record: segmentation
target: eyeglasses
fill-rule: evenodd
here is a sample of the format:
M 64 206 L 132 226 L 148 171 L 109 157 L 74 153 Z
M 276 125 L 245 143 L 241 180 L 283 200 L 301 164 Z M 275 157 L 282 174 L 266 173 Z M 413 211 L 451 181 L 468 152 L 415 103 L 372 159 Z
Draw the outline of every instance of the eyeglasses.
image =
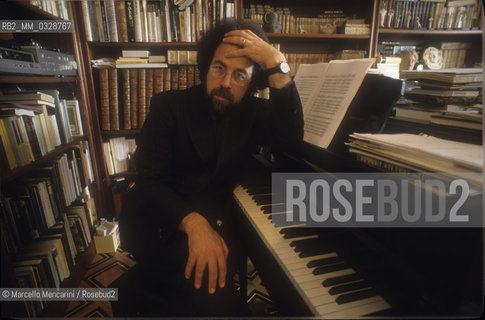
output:
M 239 86 L 247 86 L 250 81 L 250 76 L 246 73 L 242 71 L 234 71 L 231 75 L 231 82 L 236 85 Z M 226 67 L 220 64 L 217 63 L 215 64 L 210 65 L 209 69 L 209 73 L 213 76 L 217 78 L 222 78 L 226 76 L 227 72 Z

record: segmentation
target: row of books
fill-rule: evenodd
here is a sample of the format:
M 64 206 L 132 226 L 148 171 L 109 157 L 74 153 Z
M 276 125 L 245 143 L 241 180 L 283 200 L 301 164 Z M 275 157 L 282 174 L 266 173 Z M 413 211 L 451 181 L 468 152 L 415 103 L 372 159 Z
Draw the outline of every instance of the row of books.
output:
M 171 65 L 167 68 L 161 69 L 162 68 L 148 69 L 142 68 L 120 69 L 111 68 L 99 70 L 101 125 L 102 130 L 109 130 L 132 129 L 141 128 L 144 122 L 149 109 L 151 97 L 156 93 L 171 90 L 182 90 L 200 83 L 199 71 L 196 65 Z
M 87 41 L 126 42 L 197 42 L 215 22 L 229 18 L 234 18 L 234 0 L 209 0 L 205 1 L 199 0 L 181 3 L 173 0 L 101 0 L 97 1 L 83 0 L 82 7 Z
M 49 231 L 63 219 L 62 214 L 73 212 L 72 206 L 77 203 L 90 201 L 87 186 L 90 166 L 86 163 L 90 161 L 89 157 L 83 150 L 88 147 L 87 142 L 74 147 L 38 168 L 32 170 L 30 174 L 24 178 L 18 179 L 10 183 L 3 189 L 1 197 L 2 205 L 2 224 L 6 225 L 7 234 L 2 234 L 2 239 L 5 243 L 9 253 L 16 254 L 22 253 L 33 241 Z M 87 221 L 91 219 L 87 216 L 83 218 Z M 94 208 L 88 208 L 94 214 Z
M 255 22 L 263 26 L 265 20 L 265 16 L 276 11 L 278 12 L 278 22 L 281 26 L 281 33 L 312 34 L 317 34 L 321 33 L 326 34 L 338 33 L 349 34 L 370 34 L 370 25 L 365 23 L 365 19 L 351 19 L 341 10 L 325 11 L 314 18 L 308 17 L 296 17 L 292 15 L 289 8 L 274 8 L 269 5 L 256 4 L 258 5 L 251 4 L 248 8 L 244 8 L 244 18 Z
M 404 0 L 383 0 L 380 11 L 380 28 L 386 28 L 409 29 L 450 29 L 467 30 L 480 27 L 482 5 L 482 1 L 478 0 L 470 0 L 448 1 L 443 0 L 429 1 L 422 0 L 418 1 Z
M 136 150 L 136 144 L 135 139 L 127 139 L 124 137 L 118 137 L 116 138 L 111 138 L 107 141 L 103 143 L 103 149 L 104 157 L 108 171 L 108 174 L 112 175 L 116 174 L 130 171 L 134 171 L 131 165 L 131 156 Z
M 39 8 L 46 12 L 47 12 L 55 16 L 65 20 L 69 20 L 69 15 L 67 7 L 67 0 L 30 0 L 30 4 Z
M 482 69 L 442 69 L 444 70 L 426 71 L 402 71 L 401 76 L 408 79 L 404 96 L 395 107 L 396 113 L 396 118 L 415 122 L 430 123 L 450 128 L 454 127 L 463 128 L 470 130 L 482 130 L 482 112 L 483 108 L 481 103 L 482 97 L 481 89 L 482 83 Z
M 25 165 L 38 159 L 53 150 L 59 145 L 63 145 L 71 141 L 72 137 L 82 135 L 83 132 L 78 100 L 59 99 L 59 92 L 55 90 L 47 90 L 45 91 L 22 91 L 0 95 L 0 135 L 9 170 Z
M 441 51 L 442 61 L 442 69 L 453 68 L 460 68 L 464 67 L 468 49 L 472 46 L 470 42 L 442 42 L 435 47 Z M 422 54 L 424 50 L 423 46 L 408 45 L 402 45 L 400 41 L 394 41 L 386 40 L 379 43 L 377 50 L 382 56 L 400 56 L 402 52 L 409 50 L 415 50 L 418 54 Z
M 60 288 L 63 281 L 71 276 L 77 261 L 77 256 L 86 250 L 91 242 L 92 237 L 90 217 L 94 209 L 92 199 L 89 198 L 87 202 L 74 205 L 61 212 L 55 224 L 41 233 L 32 241 L 14 255 L 12 266 L 15 279 L 19 288 Z M 1 199 L 2 223 L 2 240 L 7 248 L 11 248 L 13 241 L 12 237 L 18 236 L 15 232 L 25 227 L 24 223 L 30 220 L 12 220 L 12 216 L 20 211 L 22 215 L 30 214 L 34 210 L 31 206 L 48 203 L 45 198 L 40 201 L 25 194 L 19 189 L 21 193 Z M 47 301 L 23 301 L 25 314 L 21 316 L 33 317 L 39 316 L 48 305 Z M 16 225 L 11 223 L 17 221 Z

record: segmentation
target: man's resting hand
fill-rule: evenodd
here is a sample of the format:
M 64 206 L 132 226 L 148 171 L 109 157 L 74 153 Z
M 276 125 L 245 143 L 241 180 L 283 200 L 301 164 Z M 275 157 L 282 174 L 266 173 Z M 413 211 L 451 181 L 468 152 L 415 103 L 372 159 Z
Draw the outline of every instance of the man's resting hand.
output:
M 208 267 L 208 287 L 209 293 L 214 293 L 216 289 L 216 283 L 218 278 L 219 287 L 222 288 L 225 286 L 225 282 L 227 269 L 227 258 L 229 251 L 223 238 L 213 229 L 205 218 L 196 212 L 192 212 L 185 216 L 178 228 L 187 234 L 188 240 L 189 255 L 185 270 L 185 277 L 189 280 L 195 265 L 195 274 L 194 287 L 200 289 L 203 275 L 207 265 Z

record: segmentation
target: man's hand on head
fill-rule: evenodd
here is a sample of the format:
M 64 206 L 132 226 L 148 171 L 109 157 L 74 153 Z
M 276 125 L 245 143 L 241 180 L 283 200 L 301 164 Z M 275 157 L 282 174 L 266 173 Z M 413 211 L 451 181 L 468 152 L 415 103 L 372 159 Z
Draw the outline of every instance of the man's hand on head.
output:
M 266 69 L 272 68 L 276 66 L 280 63 L 286 60 L 284 54 L 249 30 L 235 30 L 225 33 L 222 43 L 229 43 L 241 47 L 240 49 L 236 49 L 226 54 L 226 57 L 238 57 L 245 56 Z M 287 83 L 291 81 L 291 77 L 286 74 L 274 74 L 269 77 L 269 84 L 271 87 L 278 88 L 284 87 Z
M 202 280 L 205 269 L 208 267 L 208 287 L 209 293 L 214 293 L 218 282 L 220 288 L 223 288 L 225 285 L 227 269 L 227 258 L 229 251 L 223 238 L 213 229 L 205 218 L 196 212 L 192 212 L 185 216 L 178 228 L 187 234 L 188 238 L 188 242 L 189 254 L 185 270 L 185 277 L 189 279 L 195 267 L 194 288 L 200 288 L 202 284 Z

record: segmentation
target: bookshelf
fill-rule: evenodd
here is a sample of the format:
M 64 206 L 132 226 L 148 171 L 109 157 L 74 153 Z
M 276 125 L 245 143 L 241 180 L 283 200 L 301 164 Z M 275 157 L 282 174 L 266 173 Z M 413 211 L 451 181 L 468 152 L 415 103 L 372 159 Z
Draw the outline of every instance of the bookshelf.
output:
M 54 109 L 44 109 L 59 112 L 59 100 L 64 105 L 64 99 L 75 101 L 79 106 L 79 114 L 83 129 L 83 134 L 71 135 L 62 136 L 61 125 L 66 131 L 69 124 L 65 118 L 59 122 L 53 121 L 49 130 L 58 129 L 61 141 L 55 142 L 43 131 L 34 126 L 24 132 L 28 137 L 21 151 L 16 151 L 8 133 L 4 137 L 0 148 L 2 171 L 0 175 L 1 233 L 2 287 L 39 287 L 43 284 L 65 287 L 77 287 L 95 253 L 94 245 L 91 240 L 92 223 L 97 213 L 101 214 L 99 190 L 100 172 L 95 157 L 95 140 L 92 132 L 91 107 L 87 98 L 87 80 L 82 64 L 78 24 L 70 1 L 49 2 L 45 1 L 9 1 L 0 3 L 0 16 L 2 20 L 24 19 L 29 20 L 58 20 L 65 17 L 73 22 L 73 33 L 1 33 L 2 46 L 29 44 L 32 40 L 46 48 L 53 48 L 73 56 L 78 67 L 75 75 L 60 76 L 56 75 L 43 76 L 26 74 L 20 75 L 0 73 L 0 94 L 4 95 L 12 91 L 57 91 L 60 99 L 56 100 Z M 68 302 L 48 302 L 42 306 L 19 302 L 2 302 L 2 317 L 62 316 Z M 40 242 L 59 245 L 56 249 L 57 253 L 63 252 L 65 260 L 59 257 L 61 263 L 66 263 L 68 271 L 61 276 L 53 261 L 48 261 L 55 256 L 51 253 L 43 253 L 31 247 Z M 41 154 L 32 154 L 26 162 L 8 161 L 6 153 L 13 150 L 17 156 L 31 148 L 34 144 L 50 145 L 50 149 L 42 149 Z M 42 263 L 32 266 L 30 282 L 18 273 L 16 262 L 37 260 Z M 1 117 L 14 120 L 20 127 L 28 122 L 24 116 Z M 84 211 L 79 215 L 71 216 L 75 207 Z M 61 167 L 61 158 L 69 162 L 68 167 Z M 27 240 L 18 241 L 19 235 L 25 236 L 28 231 Z M 12 144 L 4 145 L 5 138 Z M 74 229 L 85 234 L 74 234 Z M 59 114 L 55 113 L 54 119 L 59 119 Z M 72 173 L 70 178 L 65 174 Z
M 425 46 L 441 42 L 468 41 L 473 43 L 467 53 L 466 62 L 467 66 L 472 66 L 481 61 L 481 30 L 407 29 L 385 28 L 379 27 L 380 11 L 382 3 L 390 0 L 366 0 L 362 1 L 350 0 L 333 1 L 304 0 L 296 2 L 289 0 L 266 1 L 246 0 L 223 1 L 233 5 L 233 16 L 240 19 L 249 19 L 261 22 L 261 16 L 257 16 L 257 7 L 269 6 L 273 8 L 280 8 L 280 19 L 283 12 L 288 16 L 293 16 L 293 32 L 288 24 L 287 31 L 282 20 L 282 33 L 267 32 L 270 42 L 279 44 L 281 51 L 288 54 L 288 60 L 299 59 L 297 54 L 312 54 L 326 61 L 348 55 L 347 58 L 377 56 L 379 42 L 386 40 L 401 40 L 406 44 L 410 43 Z M 91 35 L 80 31 L 81 42 L 87 78 L 88 96 L 93 109 L 98 111 L 92 114 L 93 132 L 99 141 L 95 147 L 102 178 L 101 187 L 105 201 L 102 205 L 106 218 L 112 218 L 114 210 L 111 189 L 114 179 L 131 179 L 136 175 L 131 172 L 123 172 L 110 175 L 103 156 L 102 143 L 118 137 L 134 138 L 139 134 L 140 128 L 125 129 L 120 126 L 120 130 L 106 130 L 102 128 L 99 82 L 99 70 L 90 67 L 90 60 L 103 57 L 118 58 L 123 50 L 146 50 L 155 55 L 168 55 L 169 50 L 196 50 L 196 41 L 168 41 L 165 34 L 160 41 L 153 41 L 147 38 L 134 39 L 135 41 L 123 41 L 120 36 L 122 28 L 119 24 L 122 19 L 114 18 L 117 23 L 118 41 L 99 41 L 99 33 L 105 31 L 92 21 L 83 19 L 83 3 L 74 3 L 78 17 L 80 30 L 88 30 L 86 23 L 90 24 Z M 345 25 L 339 25 L 335 33 L 323 33 L 310 30 L 304 33 L 294 32 L 297 19 L 306 18 L 317 19 L 320 14 L 325 19 L 331 16 L 344 16 L 353 19 L 352 25 L 364 28 L 355 34 L 351 29 L 346 33 Z M 204 1 L 212 13 L 216 12 L 215 1 Z M 194 9 L 203 2 L 194 0 Z M 118 85 L 123 80 L 118 70 Z M 162 0 L 160 15 L 166 2 Z M 153 29 L 153 25 L 147 22 L 149 28 Z M 100 10 L 89 7 L 85 10 Z M 309 20 L 298 20 L 304 24 Z M 119 99 L 122 90 L 118 88 Z M 201 34 L 197 33 L 195 40 Z M 296 70 L 296 63 L 292 70 Z M 191 12 L 197 12 L 197 8 Z

